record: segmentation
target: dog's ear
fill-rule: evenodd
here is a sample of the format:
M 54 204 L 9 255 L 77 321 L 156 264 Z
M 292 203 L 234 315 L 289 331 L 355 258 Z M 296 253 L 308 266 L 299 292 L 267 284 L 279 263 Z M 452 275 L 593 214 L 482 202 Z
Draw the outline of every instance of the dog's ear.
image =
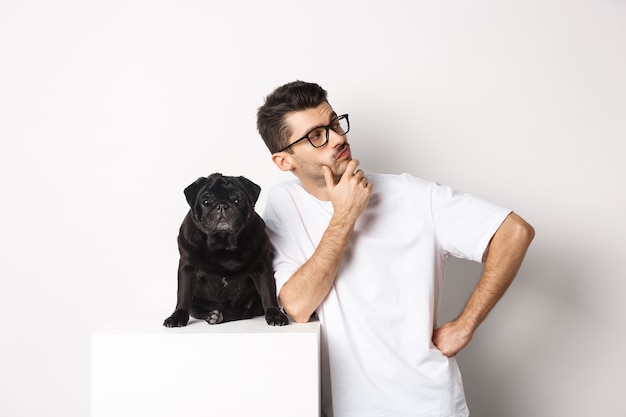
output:
M 184 193 L 188 203 L 192 208 L 196 198 L 199 191 L 207 181 L 207 177 L 199 177 L 196 181 L 185 188 Z
M 196 181 L 185 188 L 184 193 L 186 197 L 188 204 L 193 207 L 196 199 L 201 189 L 208 185 L 212 184 L 218 178 L 222 177 L 222 173 L 215 173 L 207 177 L 199 177 Z
M 241 176 L 236 178 L 240 186 L 246 193 L 250 198 L 252 205 L 256 203 L 259 197 L 261 191 L 261 187 L 255 183 L 251 181 L 245 177 Z

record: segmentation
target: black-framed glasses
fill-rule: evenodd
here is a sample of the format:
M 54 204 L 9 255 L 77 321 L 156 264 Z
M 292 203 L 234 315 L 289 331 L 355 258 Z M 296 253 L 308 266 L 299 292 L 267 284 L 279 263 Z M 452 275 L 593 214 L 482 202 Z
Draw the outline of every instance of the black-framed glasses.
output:
M 316 127 L 308 132 L 308 133 L 277 152 L 282 152 L 299 142 L 306 139 L 315 148 L 319 148 L 327 144 L 329 140 L 329 132 L 330 130 L 342 136 L 346 135 L 350 128 L 348 114 L 344 114 L 334 118 L 328 125 Z

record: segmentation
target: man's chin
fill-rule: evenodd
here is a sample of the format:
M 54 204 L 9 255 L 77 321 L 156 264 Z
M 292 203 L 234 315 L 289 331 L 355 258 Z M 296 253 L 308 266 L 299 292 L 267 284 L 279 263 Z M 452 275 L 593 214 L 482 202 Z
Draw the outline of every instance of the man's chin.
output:
M 349 164 L 350 159 L 346 159 L 336 164 L 334 168 L 332 169 L 334 178 L 336 182 L 338 182 L 344 174 L 347 168 L 348 162 Z
M 341 171 L 341 175 L 343 175 L 343 174 L 347 168 L 348 165 L 352 158 L 351 156 L 347 157 L 349 158 L 343 159 L 337 162 L 337 170 L 338 172 Z

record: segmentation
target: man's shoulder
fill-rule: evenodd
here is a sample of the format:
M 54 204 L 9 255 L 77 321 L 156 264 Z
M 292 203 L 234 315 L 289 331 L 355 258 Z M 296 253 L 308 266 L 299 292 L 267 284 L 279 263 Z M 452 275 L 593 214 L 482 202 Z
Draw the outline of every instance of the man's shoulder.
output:
M 305 197 L 307 193 L 300 183 L 297 179 L 293 179 L 289 180 L 285 180 L 274 184 L 269 189 L 266 206 L 271 207 L 284 207 L 289 201 L 300 200 Z
M 276 183 L 269 188 L 269 195 L 272 196 L 282 195 L 288 193 L 299 192 L 300 190 L 304 190 L 303 188 L 297 179 L 289 179 L 291 180 L 286 180 Z
M 374 186 L 378 185 L 387 188 L 402 187 L 400 188 L 409 187 L 423 189 L 427 189 L 437 185 L 435 182 L 429 181 L 408 173 L 396 174 L 366 173 L 367 178 Z

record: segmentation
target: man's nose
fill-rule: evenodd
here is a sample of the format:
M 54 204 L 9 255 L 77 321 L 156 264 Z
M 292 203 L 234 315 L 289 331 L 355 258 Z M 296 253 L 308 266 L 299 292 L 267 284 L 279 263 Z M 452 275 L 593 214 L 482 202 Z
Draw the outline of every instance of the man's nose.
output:
M 331 129 L 330 128 L 328 132 L 329 136 L 329 142 L 331 146 L 331 147 L 335 148 L 335 147 L 343 145 L 347 140 L 347 139 L 346 135 L 341 135 Z

